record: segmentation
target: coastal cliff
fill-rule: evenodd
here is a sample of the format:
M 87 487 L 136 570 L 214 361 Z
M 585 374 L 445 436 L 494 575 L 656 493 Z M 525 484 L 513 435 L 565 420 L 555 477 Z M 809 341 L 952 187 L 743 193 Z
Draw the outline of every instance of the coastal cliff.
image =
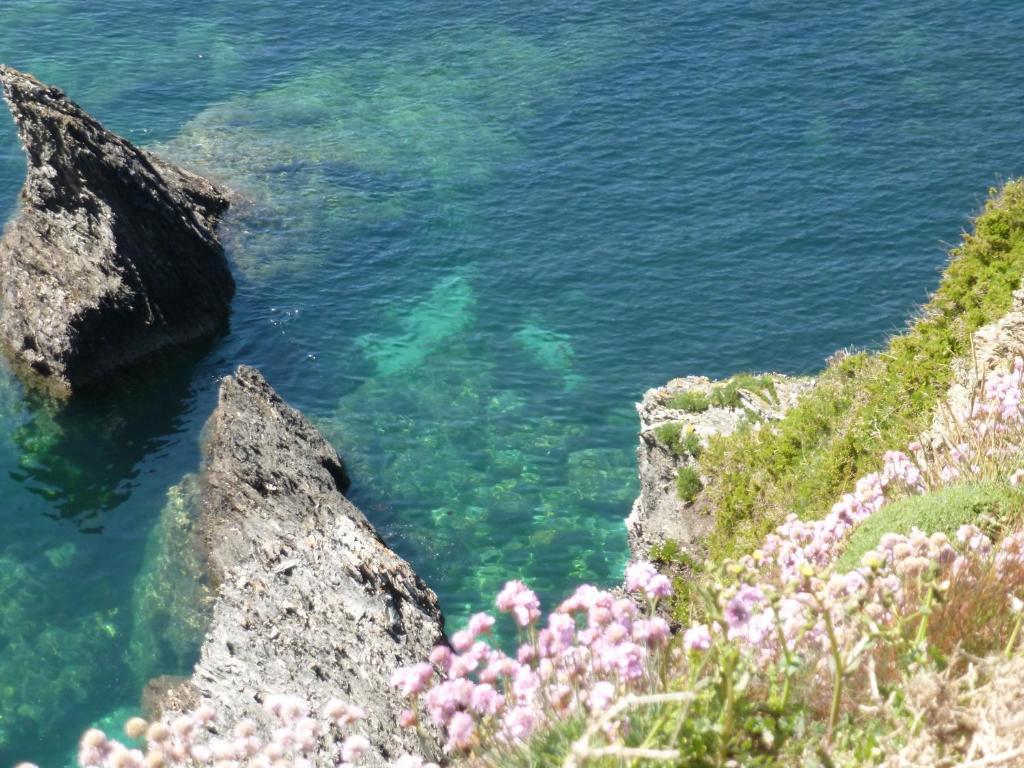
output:
M 0 338 L 10 354 L 25 367 L 71 391 L 93 384 L 114 370 L 167 347 L 216 334 L 226 324 L 235 284 L 214 231 L 229 202 L 225 193 L 210 182 L 166 162 L 109 131 L 60 91 L 12 68 L 0 64 L 0 85 L 15 121 L 27 159 L 27 175 L 20 197 L 20 211 L 7 227 L 0 243 Z
M 415 734 L 397 729 L 397 720 L 405 704 L 388 680 L 396 668 L 422 661 L 436 644 L 444 642 L 444 621 L 435 595 L 416 575 L 408 563 L 388 548 L 362 513 L 343 496 L 349 484 L 344 466 L 334 449 L 302 415 L 284 402 L 256 369 L 244 366 L 221 383 L 219 402 L 206 427 L 205 458 L 199 478 L 199 511 L 194 533 L 205 557 L 216 596 L 200 659 L 189 682 L 168 686 L 166 680 L 155 681 L 151 715 L 165 717 L 207 702 L 229 723 L 248 717 L 268 728 L 269 720 L 262 706 L 269 693 L 301 694 L 315 709 L 337 696 L 361 707 L 367 715 L 360 725 L 374 747 L 364 765 L 382 765 L 403 752 L 425 749 Z
M 774 373 L 760 376 L 744 375 L 721 381 L 695 376 L 674 379 L 663 386 L 648 390 L 636 407 L 640 420 L 637 460 L 641 489 L 626 522 L 632 559 L 640 561 L 649 558 L 652 549 L 671 541 L 695 558 L 703 558 L 707 537 L 714 526 L 714 518 L 702 495 L 703 487 L 714 479 L 700 475 L 699 457 L 714 437 L 729 436 L 743 428 L 758 429 L 764 424 L 780 420 L 815 383 L 811 377 L 790 377 Z M 682 487 L 688 474 L 691 488 Z

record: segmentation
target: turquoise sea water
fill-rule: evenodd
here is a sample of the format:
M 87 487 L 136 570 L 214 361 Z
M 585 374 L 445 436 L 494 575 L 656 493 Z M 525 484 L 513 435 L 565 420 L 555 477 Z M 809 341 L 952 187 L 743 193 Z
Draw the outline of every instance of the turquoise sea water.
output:
M 645 389 L 676 375 L 759 369 L 811 372 L 838 346 L 875 344 L 899 327 L 936 281 L 945 242 L 952 242 L 991 184 L 1023 171 L 1020 36 L 1024 7 L 1018 1 L 866 3 L 845 10 L 830 2 L 489 2 L 285 3 L 274 0 L 4 0 L 0 6 L 0 59 L 60 86 L 114 130 L 231 185 L 241 198 L 223 233 L 239 284 L 230 332 L 207 346 L 183 351 L 63 408 L 31 398 L 6 371 L 0 378 L 0 766 L 27 758 L 62 766 L 78 733 L 93 722 L 123 720 L 149 676 L 189 670 L 201 629 L 186 556 L 174 547 L 203 423 L 214 403 L 216 379 L 242 361 L 260 366 L 276 389 L 319 424 L 351 466 L 353 499 L 438 592 L 452 624 L 485 605 L 505 578 L 525 577 L 550 601 L 580 580 L 615 583 L 626 555 L 623 521 L 635 492 L 635 402 Z M 0 219 L 12 215 L 24 167 L 10 122 L 0 115 Z

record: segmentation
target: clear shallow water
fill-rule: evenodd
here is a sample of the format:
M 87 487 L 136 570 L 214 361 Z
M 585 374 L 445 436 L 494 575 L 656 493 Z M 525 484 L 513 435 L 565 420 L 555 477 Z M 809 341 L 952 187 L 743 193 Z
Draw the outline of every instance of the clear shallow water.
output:
M 625 555 L 623 520 L 635 491 L 633 403 L 647 387 L 688 372 L 721 375 L 743 369 L 814 370 L 837 346 L 875 344 L 900 325 L 937 279 L 944 252 L 990 184 L 1020 172 L 1022 72 L 1015 64 L 1024 7 L 1010 0 L 987 4 L 910 2 L 837 11 L 831 3 L 649 3 L 642 12 L 626 3 L 393 3 L 347 8 L 335 2 L 306 3 L 301 11 L 263 0 L 5 1 L 0 9 L 0 58 L 61 86 L 111 128 L 232 185 L 242 197 L 225 234 L 239 283 L 230 333 L 61 410 L 28 397 L 6 372 L 0 378 L 0 766 L 26 758 L 60 766 L 81 729 L 103 718 L 122 719 L 150 675 L 187 671 L 195 651 L 194 615 L 171 597 L 189 583 L 178 553 L 160 545 L 181 515 L 181 480 L 199 464 L 198 434 L 213 405 L 217 378 L 241 362 L 259 365 L 282 395 L 317 422 L 352 466 L 354 499 L 437 591 L 452 623 L 486 604 L 504 578 L 524 576 L 551 600 L 578 580 L 617 581 Z M 24 167 L 9 121 L 0 118 L 0 218 L 12 214 Z

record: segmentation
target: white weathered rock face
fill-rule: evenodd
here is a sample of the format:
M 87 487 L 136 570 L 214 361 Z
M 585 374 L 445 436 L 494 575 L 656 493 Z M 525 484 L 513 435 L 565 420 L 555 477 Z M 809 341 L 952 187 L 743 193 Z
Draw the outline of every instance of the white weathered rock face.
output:
M 658 439 L 656 432 L 662 426 L 675 423 L 682 425 L 683 431 L 696 434 L 704 448 L 713 436 L 731 434 L 754 415 L 754 421 L 768 422 L 780 419 L 814 384 L 814 379 L 806 377 L 788 377 L 781 374 L 770 374 L 775 390 L 775 398 L 763 397 L 752 391 L 740 389 L 741 407 L 711 407 L 697 414 L 668 406 L 671 400 L 682 393 L 693 392 L 708 395 L 717 387 L 725 383 L 698 376 L 675 379 L 660 387 L 648 390 L 637 407 L 641 425 L 637 453 L 641 491 L 626 522 L 633 559 L 647 559 L 652 546 L 674 539 L 686 552 L 699 557 L 703 551 L 703 543 L 713 526 L 712 513 L 701 502 L 701 496 L 688 503 L 678 497 L 675 479 L 683 466 L 699 467 L 694 457 L 678 454 Z
M 0 340 L 17 362 L 71 391 L 96 382 L 114 370 L 171 345 L 213 335 L 226 324 L 235 285 L 214 229 L 229 203 L 225 195 L 210 182 L 163 161 L 109 131 L 60 91 L 12 68 L 0 65 L 0 87 L 13 115 L 27 158 L 27 177 L 20 196 L 20 210 L 0 238 Z
M 367 715 L 359 729 L 373 745 L 364 765 L 381 766 L 405 752 L 424 752 L 416 735 L 398 728 L 397 719 L 406 704 L 388 682 L 396 668 L 425 660 L 434 645 L 445 642 L 443 618 L 435 594 L 417 577 L 410 565 L 386 546 L 364 515 L 343 496 L 348 484 L 344 466 L 333 448 L 299 412 L 286 405 L 257 370 L 244 366 L 222 382 L 218 404 L 207 425 L 205 462 L 200 476 L 197 533 L 216 591 L 211 623 L 190 683 L 167 689 L 162 680 L 154 681 L 153 705 L 166 715 L 178 706 L 207 701 L 227 723 L 246 717 L 267 724 L 261 703 L 269 693 L 299 694 L 319 710 L 333 696 L 362 707 Z

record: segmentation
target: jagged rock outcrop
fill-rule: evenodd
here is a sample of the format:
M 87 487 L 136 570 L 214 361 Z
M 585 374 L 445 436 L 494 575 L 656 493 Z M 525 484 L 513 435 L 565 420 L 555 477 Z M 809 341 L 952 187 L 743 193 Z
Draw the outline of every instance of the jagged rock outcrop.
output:
M 424 660 L 436 643 L 444 642 L 443 619 L 435 594 L 417 577 L 410 565 L 386 546 L 364 515 L 344 497 L 348 482 L 344 465 L 332 447 L 302 415 L 282 401 L 257 370 L 244 366 L 221 383 L 219 402 L 206 427 L 205 461 L 200 477 L 197 535 L 217 591 L 208 632 L 191 680 L 184 686 L 170 686 L 164 698 L 207 701 L 229 723 L 245 716 L 266 723 L 260 702 L 270 693 L 300 694 L 318 709 L 332 696 L 361 706 L 368 716 L 359 728 L 374 745 L 365 765 L 383 765 L 403 752 L 424 750 L 415 736 L 396 727 L 403 702 L 388 681 L 395 668 Z
M 714 406 L 712 393 L 727 384 L 696 375 L 675 379 L 660 387 L 648 390 L 637 406 L 641 424 L 637 454 L 641 491 L 626 522 L 630 547 L 634 559 L 647 559 L 652 546 L 671 539 L 691 554 L 700 555 L 704 541 L 715 523 L 699 494 L 693 502 L 682 501 L 677 492 L 676 479 L 681 468 L 687 466 L 698 468 L 696 457 L 669 444 L 659 437 L 660 428 L 678 423 L 682 435 L 695 434 L 702 449 L 712 436 L 733 434 L 744 422 L 752 422 L 756 429 L 760 423 L 778 420 L 814 385 L 814 379 L 807 377 L 788 377 L 781 374 L 766 374 L 772 385 L 758 390 L 737 387 L 738 404 Z M 709 401 L 705 410 L 694 411 L 675 406 L 681 395 L 690 394 Z
M 94 383 L 113 370 L 168 346 L 213 335 L 225 325 L 235 285 L 214 229 L 229 203 L 224 193 L 210 182 L 162 160 L 109 131 L 57 89 L 12 68 L 0 64 L 0 85 L 15 121 L 28 161 L 27 177 L 20 197 L 20 210 L 0 239 L 0 339 L 17 361 L 71 390 Z

